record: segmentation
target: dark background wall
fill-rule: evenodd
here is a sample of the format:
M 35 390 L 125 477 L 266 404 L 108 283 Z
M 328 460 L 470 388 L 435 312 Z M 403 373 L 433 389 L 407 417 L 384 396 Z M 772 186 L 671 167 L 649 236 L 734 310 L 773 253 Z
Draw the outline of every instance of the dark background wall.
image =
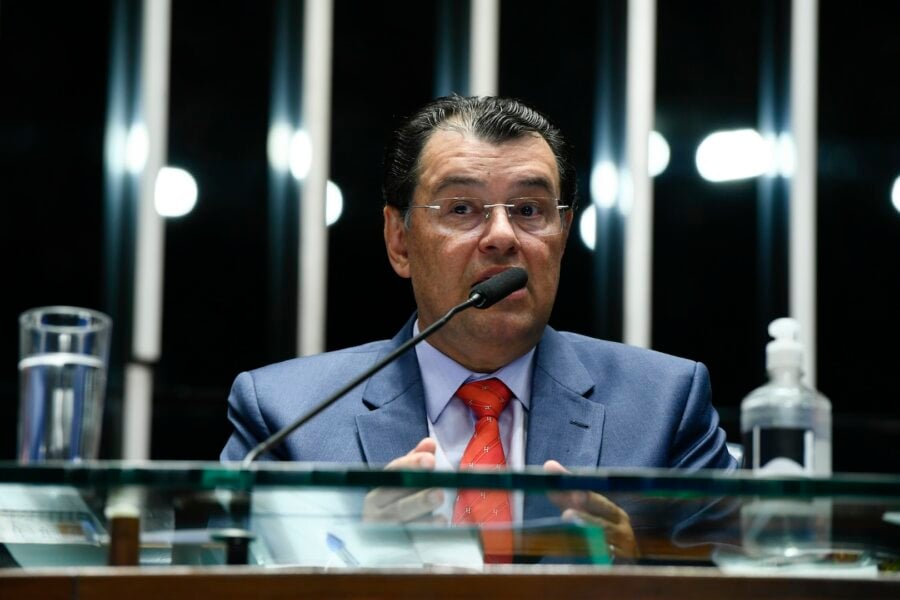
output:
M 191 171 L 201 191 L 193 213 L 167 223 L 162 361 L 155 375 L 153 458 L 215 459 L 228 435 L 224 398 L 236 373 L 291 356 L 271 340 L 293 334 L 293 316 L 272 311 L 268 243 L 270 232 L 266 147 L 276 24 L 283 15 L 277 1 L 173 0 L 168 163 Z M 715 400 L 730 438 L 737 442 L 740 398 L 764 381 L 764 322 L 786 306 L 784 248 L 776 236 L 769 276 L 760 278 L 761 236 L 759 225 L 760 179 L 714 185 L 700 178 L 692 161 L 697 144 L 714 129 L 758 126 L 768 84 L 783 102 L 783 16 L 771 14 L 778 2 L 723 2 L 659 2 L 656 129 L 668 139 L 673 154 L 668 169 L 655 180 L 653 347 L 706 362 L 712 374 Z M 897 60 L 900 56 L 898 3 L 858 4 L 825 0 L 820 3 L 818 233 L 818 383 L 835 407 L 834 464 L 837 471 L 900 471 L 895 445 L 900 430 L 893 339 L 899 333 L 900 215 L 890 202 L 890 185 L 900 172 Z M 113 2 L 49 3 L 1 0 L 0 9 L 0 245 L 5 283 L 0 307 L 0 460 L 14 457 L 17 404 L 17 316 L 29 307 L 52 304 L 72 304 L 107 310 L 109 257 L 104 245 L 103 141 L 107 106 Z M 414 308 L 407 283 L 393 275 L 382 249 L 379 181 L 382 143 L 399 118 L 433 96 L 442 4 L 438 1 L 363 2 L 336 0 L 331 178 L 344 190 L 344 216 L 330 229 L 327 346 L 331 349 L 393 335 Z M 554 117 L 574 143 L 583 206 L 587 205 L 598 89 L 609 84 L 596 52 L 622 2 L 506 0 L 501 6 L 500 93 L 525 98 Z M 572 232 L 553 326 L 613 338 L 596 317 L 599 305 L 595 256 Z M 103 455 L 117 456 L 116 429 L 121 407 L 121 372 L 112 372 Z

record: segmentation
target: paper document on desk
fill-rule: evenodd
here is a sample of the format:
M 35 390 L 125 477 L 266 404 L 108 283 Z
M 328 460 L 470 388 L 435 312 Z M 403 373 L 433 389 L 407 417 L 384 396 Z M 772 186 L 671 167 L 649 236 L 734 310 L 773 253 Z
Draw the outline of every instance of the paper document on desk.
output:
M 433 526 L 418 524 L 363 524 L 337 526 L 330 534 L 331 538 L 340 542 L 330 547 L 338 562 L 344 566 L 409 568 L 443 566 L 481 570 L 483 566 L 481 543 L 477 530 L 469 528 L 458 528 L 445 525 Z
M 359 522 L 361 518 L 362 493 L 350 493 L 346 490 L 294 490 L 272 489 L 254 491 L 250 527 L 257 537 L 251 546 L 253 560 L 256 564 L 271 565 L 325 566 L 333 557 L 327 545 L 327 535 L 333 526 Z
M 32 486 L 16 484 L 0 484 L 0 541 L 20 567 L 82 566 L 106 564 L 106 551 L 102 544 L 107 534 L 101 523 L 86 504 L 76 488 L 65 486 Z
M 362 523 L 362 506 L 365 493 L 350 494 L 345 490 L 319 490 L 265 490 L 254 493 L 251 527 L 258 537 L 253 546 L 253 554 L 257 564 L 333 567 L 418 567 L 438 565 L 480 568 L 482 564 L 480 541 L 472 529 L 437 526 L 373 523 Z
M 377 567 L 451 567 L 482 570 L 484 565 L 483 555 L 482 530 L 477 526 L 456 526 L 416 523 L 400 524 L 357 523 L 335 528 L 331 531 L 332 551 L 342 563 L 348 566 Z M 494 532 L 509 531 L 513 556 L 531 563 L 547 559 L 557 562 L 588 563 L 596 565 L 605 565 L 611 562 L 602 528 L 573 523 L 555 517 L 491 527 Z
M 362 509 L 365 493 L 348 494 L 347 490 L 318 490 L 259 490 L 254 493 L 251 528 L 257 537 L 251 548 L 254 563 L 261 565 L 290 565 L 327 567 L 385 567 L 408 568 L 443 566 L 482 570 L 483 552 L 480 529 L 471 526 L 459 527 L 419 523 L 383 523 L 363 522 Z M 608 564 L 610 560 L 602 528 L 564 521 L 557 517 L 509 525 L 516 544 L 515 553 L 533 562 L 547 558 L 560 562 L 587 562 L 593 564 Z
M 70 544 L 74 543 L 97 544 L 105 534 L 103 527 L 86 504 L 76 488 L 64 486 L 30 486 L 18 484 L 0 484 L 0 544 Z

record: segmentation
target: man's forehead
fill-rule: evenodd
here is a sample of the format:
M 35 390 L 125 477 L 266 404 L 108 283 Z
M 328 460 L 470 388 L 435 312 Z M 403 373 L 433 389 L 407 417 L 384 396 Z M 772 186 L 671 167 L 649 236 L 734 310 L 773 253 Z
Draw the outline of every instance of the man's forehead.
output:
M 518 137 L 497 142 L 487 140 L 457 129 L 438 129 L 430 136 L 421 153 L 418 171 L 418 183 L 431 187 L 453 185 L 485 185 L 497 174 L 513 178 L 516 184 L 542 186 L 552 191 L 559 186 L 559 174 L 555 156 L 544 138 L 537 133 L 529 132 Z

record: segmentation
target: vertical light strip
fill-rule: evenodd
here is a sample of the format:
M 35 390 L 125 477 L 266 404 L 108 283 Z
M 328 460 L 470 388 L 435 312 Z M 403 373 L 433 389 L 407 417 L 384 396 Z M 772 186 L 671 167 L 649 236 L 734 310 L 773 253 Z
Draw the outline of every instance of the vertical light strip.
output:
M 471 0 L 471 8 L 470 15 L 471 21 L 470 30 L 471 34 L 469 94 L 475 96 L 497 95 L 498 91 L 499 30 L 500 24 L 500 0 Z
M 123 413 L 123 459 L 148 459 L 150 454 L 150 436 L 152 416 L 152 371 L 147 366 L 160 358 L 162 311 L 164 253 L 164 231 L 162 219 L 155 210 L 154 202 L 155 180 L 166 159 L 169 85 L 169 57 L 171 0 L 144 0 L 143 8 L 141 52 L 141 112 L 149 143 L 147 160 L 140 177 L 135 267 L 132 348 L 132 362 L 126 367 L 125 398 Z M 133 376 L 142 369 L 150 371 L 150 375 Z
M 805 351 L 804 369 L 808 384 L 816 385 L 816 234 L 817 110 L 817 84 L 818 0 L 793 0 L 791 23 L 790 120 L 796 154 L 795 170 L 792 177 L 790 194 L 789 291 L 790 313 L 800 324 L 800 339 Z
M 643 347 L 651 347 L 652 295 L 652 242 L 653 208 L 652 182 L 648 170 L 648 142 L 653 123 L 654 103 L 656 0 L 629 0 L 628 5 L 626 88 L 626 137 L 625 141 L 627 162 L 626 187 L 623 191 L 623 200 L 626 217 L 624 248 L 624 295 L 623 338 L 626 343 Z
M 153 367 L 147 364 L 130 362 L 125 365 L 124 376 L 124 386 L 125 394 L 123 412 L 122 458 L 126 460 L 149 460 L 150 456 L 152 419 Z M 157 0 L 146 0 L 151 3 Z
M 329 172 L 330 134 L 333 0 L 306 0 L 304 18 L 303 74 L 302 91 L 303 104 L 302 123 L 311 140 L 312 158 L 310 170 L 302 184 L 300 215 L 298 298 L 298 316 L 297 349 L 302 356 L 325 351 L 325 337 L 327 284 L 327 231 L 325 217 L 326 189 Z

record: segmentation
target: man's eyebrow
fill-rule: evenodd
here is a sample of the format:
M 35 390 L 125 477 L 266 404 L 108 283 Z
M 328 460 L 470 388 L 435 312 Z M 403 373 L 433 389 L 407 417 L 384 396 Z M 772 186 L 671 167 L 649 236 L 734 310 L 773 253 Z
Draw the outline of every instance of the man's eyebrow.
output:
M 433 193 L 440 193 L 445 189 L 454 185 L 483 187 L 487 184 L 480 178 L 462 175 L 450 175 L 440 180 L 434 188 Z M 516 181 L 515 186 L 519 188 L 530 188 L 539 187 L 545 190 L 549 193 L 555 193 L 555 183 L 543 176 L 534 176 L 532 177 L 525 177 Z
M 515 184 L 520 187 L 541 187 L 553 194 L 555 186 L 553 182 L 542 176 L 535 176 L 522 179 Z
M 468 186 L 483 186 L 484 182 L 478 178 L 460 175 L 451 175 L 440 180 L 434 188 L 434 193 L 438 193 L 447 188 L 455 185 Z

